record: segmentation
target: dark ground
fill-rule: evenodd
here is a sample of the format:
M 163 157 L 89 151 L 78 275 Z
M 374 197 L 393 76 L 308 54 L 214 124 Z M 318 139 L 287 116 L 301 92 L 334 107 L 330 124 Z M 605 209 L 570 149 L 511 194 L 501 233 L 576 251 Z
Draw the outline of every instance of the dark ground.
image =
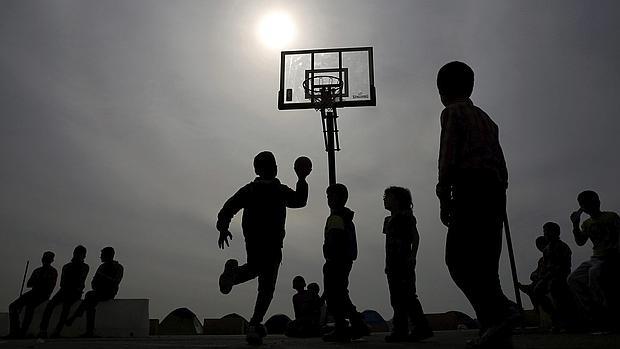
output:
M 48 340 L 43 343 L 37 343 L 36 339 L 18 340 L 14 341 L 0 340 L 0 349 L 9 348 L 73 349 L 150 348 L 164 349 L 171 348 L 250 348 L 245 342 L 243 336 L 162 336 L 158 337 L 127 339 L 64 339 Z M 383 341 L 384 334 L 376 333 L 362 341 L 357 341 L 350 344 L 343 344 L 323 343 L 320 338 L 306 339 L 293 339 L 278 335 L 273 335 L 266 338 L 262 348 L 293 348 L 297 349 L 318 348 L 401 348 L 442 349 L 462 348 L 465 340 L 476 337 L 476 331 L 444 331 L 437 332 L 435 337 L 422 343 L 410 343 L 388 344 Z M 620 335 L 560 334 L 562 335 L 529 333 L 514 336 L 514 349 L 523 349 L 554 348 L 561 349 L 609 349 L 620 348 Z

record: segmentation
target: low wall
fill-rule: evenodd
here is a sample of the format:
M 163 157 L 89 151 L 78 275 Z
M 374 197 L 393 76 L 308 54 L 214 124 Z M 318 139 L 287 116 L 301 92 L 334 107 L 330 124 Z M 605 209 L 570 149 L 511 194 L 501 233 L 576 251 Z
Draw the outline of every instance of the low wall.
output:
M 97 306 L 95 324 L 95 335 L 102 337 L 147 337 L 149 334 L 149 299 L 115 299 L 108 301 L 99 303 Z M 75 337 L 85 332 L 86 326 L 86 313 L 83 317 L 76 319 L 72 326 L 65 326 L 62 332 L 62 336 L 69 337 Z M 34 336 L 38 335 L 41 318 L 47 302 L 45 302 L 38 306 L 35 312 L 33 320 L 27 332 L 27 335 Z M 54 330 L 59 318 L 62 306 L 56 306 L 49 323 L 48 334 L 51 334 Z M 9 322 L 8 313 L 0 313 L 0 335 L 4 335 L 8 334 L 9 328 Z M 78 303 L 75 303 L 71 310 L 71 314 L 76 310 Z M 22 317 L 24 312 L 22 309 Z

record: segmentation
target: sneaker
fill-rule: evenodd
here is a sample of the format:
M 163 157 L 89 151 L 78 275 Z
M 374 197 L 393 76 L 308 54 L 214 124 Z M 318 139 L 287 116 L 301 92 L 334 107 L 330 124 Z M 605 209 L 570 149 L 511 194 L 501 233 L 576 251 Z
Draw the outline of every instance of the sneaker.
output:
M 389 343 L 393 343 L 404 342 L 408 341 L 408 335 L 405 333 L 393 332 L 388 335 L 385 336 L 385 342 Z
M 263 339 L 266 335 L 266 331 L 265 327 L 261 324 L 257 324 L 259 325 L 250 325 L 248 329 L 248 332 L 246 336 L 246 340 L 249 345 L 262 345 L 263 343 Z
M 327 342 L 331 342 L 346 343 L 351 341 L 351 336 L 346 329 L 336 329 L 331 332 L 326 334 L 322 337 L 323 341 Z
M 419 342 L 426 339 L 433 337 L 434 335 L 433 331 L 429 328 L 424 330 L 419 330 L 414 328 L 414 330 L 409 334 L 408 339 L 409 342 Z
M 224 270 L 219 279 L 219 286 L 221 293 L 226 294 L 230 293 L 233 287 L 234 283 L 236 269 L 238 268 L 238 261 L 234 259 L 230 259 L 225 263 Z
M 354 317 L 351 322 L 351 338 L 354 339 L 358 339 L 365 336 L 369 336 L 370 334 L 370 329 L 360 316 L 358 317 Z

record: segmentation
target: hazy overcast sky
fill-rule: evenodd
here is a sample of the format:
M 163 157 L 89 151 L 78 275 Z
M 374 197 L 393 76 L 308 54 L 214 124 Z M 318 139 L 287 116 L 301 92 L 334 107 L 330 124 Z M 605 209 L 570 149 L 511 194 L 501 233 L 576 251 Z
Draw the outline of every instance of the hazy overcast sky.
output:
M 444 263 L 445 228 L 440 224 L 436 189 L 440 104 L 435 85 L 436 72 L 446 61 L 465 60 L 477 72 L 473 101 L 489 113 L 497 123 L 510 174 L 508 206 L 520 280 L 527 281 L 539 257 L 533 242 L 545 221 L 558 221 L 573 252 L 573 266 L 590 256 L 590 245 L 578 248 L 571 237 L 568 216 L 576 207 L 576 193 L 587 188 L 599 191 L 604 209 L 620 211 L 618 150 L 620 146 L 618 106 L 620 67 L 618 1 L 335 1 L 331 0 L 297 1 L 48 1 L 0 0 L 0 252 L 2 256 L 0 302 L 4 308 L 18 295 L 25 261 L 38 264 L 43 250 L 55 250 L 57 269 L 68 260 L 75 244 L 86 245 L 92 278 L 102 246 L 113 245 L 126 272 L 118 298 L 151 298 L 151 317 L 162 317 L 175 308 L 187 306 L 201 318 L 236 312 L 249 318 L 255 298 L 256 282 L 244 284 L 225 297 L 218 292 L 217 280 L 226 258 L 246 259 L 239 216 L 231 226 L 234 237 L 230 250 L 218 250 L 215 217 L 223 202 L 239 188 L 253 179 L 252 158 L 258 151 L 273 150 L 279 165 L 279 179 L 294 186 L 293 160 L 303 153 L 314 160 L 307 208 L 289 211 L 284 253 L 276 294 L 268 315 L 280 313 L 292 314 L 292 277 L 298 274 L 321 284 L 323 224 L 328 213 L 324 192 L 328 180 L 319 114 L 313 111 L 277 111 L 280 50 L 267 47 L 258 37 L 257 27 L 262 17 L 276 10 L 290 14 L 298 33 L 287 49 L 357 46 L 374 46 L 377 107 L 341 109 L 339 122 L 343 150 L 337 154 L 338 179 L 350 188 L 349 206 L 355 211 L 360 253 L 351 275 L 350 295 L 360 309 L 376 309 L 387 318 L 392 316 L 385 279 L 382 192 L 387 185 L 411 187 L 421 239 L 417 268 L 417 286 L 425 311 L 472 310 L 450 278 Z M 507 295 L 514 298 L 506 258 L 502 263 L 502 282 Z

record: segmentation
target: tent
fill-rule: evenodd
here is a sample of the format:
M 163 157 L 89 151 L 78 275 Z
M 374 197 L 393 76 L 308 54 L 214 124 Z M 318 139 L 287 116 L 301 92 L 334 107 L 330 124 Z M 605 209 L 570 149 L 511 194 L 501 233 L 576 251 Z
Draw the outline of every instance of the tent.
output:
M 267 330 L 267 333 L 272 334 L 284 334 L 288 324 L 291 320 L 289 317 L 283 314 L 275 314 L 265 322 L 265 326 Z
M 366 310 L 361 313 L 363 319 L 370 328 L 372 332 L 389 332 L 389 325 L 385 320 L 377 311 L 371 310 Z
M 180 308 L 176 309 L 166 316 L 159 326 L 159 335 L 194 335 L 203 333 L 203 328 L 200 322 L 194 313 L 190 310 L 186 308 Z

